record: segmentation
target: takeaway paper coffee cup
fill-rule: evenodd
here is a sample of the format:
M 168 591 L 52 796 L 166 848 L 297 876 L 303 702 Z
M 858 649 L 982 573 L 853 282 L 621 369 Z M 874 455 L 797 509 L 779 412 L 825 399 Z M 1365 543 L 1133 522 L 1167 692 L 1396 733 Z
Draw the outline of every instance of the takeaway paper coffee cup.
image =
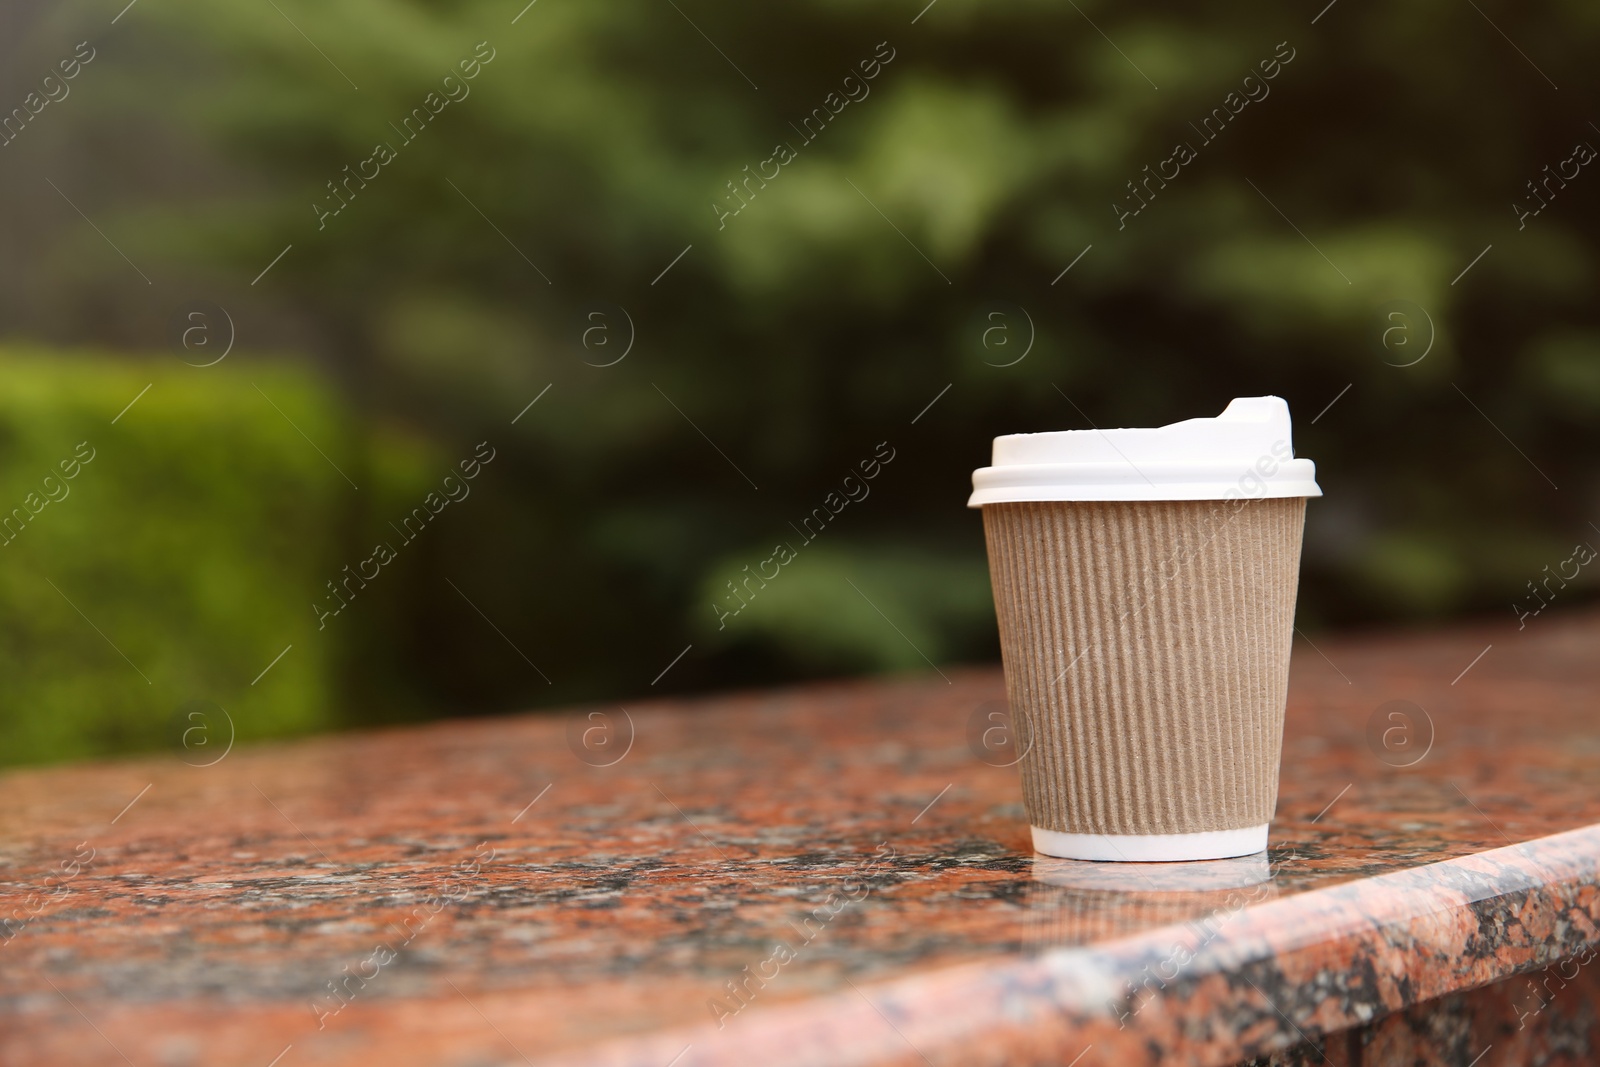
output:
M 1249 855 L 1264 850 L 1275 804 L 1305 500 L 1320 494 L 1312 461 L 1294 458 L 1288 405 L 1271 396 L 1235 399 L 1221 415 L 1147 429 L 1082 430 L 1003 436 L 994 440 L 992 465 L 975 471 L 969 507 L 982 508 L 1009 700 L 1028 750 L 1019 764 L 1035 850 L 1056 857 L 1116 861 L 1176 861 Z

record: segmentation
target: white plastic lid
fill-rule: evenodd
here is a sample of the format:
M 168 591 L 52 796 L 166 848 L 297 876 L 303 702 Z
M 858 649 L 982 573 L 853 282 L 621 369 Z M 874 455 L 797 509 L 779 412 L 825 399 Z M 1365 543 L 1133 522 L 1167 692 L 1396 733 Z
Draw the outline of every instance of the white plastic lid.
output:
M 1320 496 L 1313 461 L 1293 457 L 1290 413 L 1284 400 L 1275 396 L 1235 398 L 1219 417 L 1191 419 L 1156 428 L 1088 429 L 1002 436 L 994 439 L 992 465 L 974 471 L 969 507 L 1019 501 L 1118 501 L 1309 497 Z

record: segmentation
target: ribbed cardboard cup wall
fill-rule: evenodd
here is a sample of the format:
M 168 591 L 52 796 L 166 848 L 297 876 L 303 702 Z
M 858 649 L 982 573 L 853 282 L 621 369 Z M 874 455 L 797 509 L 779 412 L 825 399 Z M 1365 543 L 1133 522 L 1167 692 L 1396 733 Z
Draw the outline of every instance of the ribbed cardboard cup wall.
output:
M 982 507 L 1010 705 L 1029 748 L 1021 763 L 1024 798 L 1032 826 L 1075 834 L 1174 834 L 1247 828 L 1270 822 L 1275 806 L 1305 499 L 1285 498 L 1225 501 L 1021 502 Z

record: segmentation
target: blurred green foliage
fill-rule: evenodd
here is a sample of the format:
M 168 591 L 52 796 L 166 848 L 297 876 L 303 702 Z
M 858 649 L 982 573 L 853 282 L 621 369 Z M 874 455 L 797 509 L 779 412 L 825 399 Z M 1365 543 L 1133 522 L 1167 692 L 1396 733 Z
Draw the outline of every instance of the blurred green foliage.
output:
M 0 497 L 8 520 L 0 537 L 0 629 L 0 762 L 96 755 L 181 741 L 178 707 L 190 700 L 216 701 L 227 711 L 239 738 L 261 738 L 325 728 L 337 721 L 333 645 L 315 639 L 303 608 L 282 594 L 318 580 L 331 560 L 343 481 L 267 401 L 266 395 L 306 433 L 337 453 L 348 452 L 348 430 L 325 388 L 303 373 L 268 367 L 249 377 L 223 372 L 198 380 L 174 363 L 133 367 L 90 352 L 49 354 L 11 349 L 0 353 Z M 256 686 L 251 682 L 290 643 L 293 647 Z M 208 723 L 219 749 L 228 729 L 221 721 Z
M 1528 579 L 1594 532 L 1600 380 L 1600 175 L 1582 171 L 1518 228 L 1528 185 L 1581 141 L 1600 144 L 1582 100 L 1600 9 L 1571 0 L 1486 9 L 1433 0 L 1389 8 L 1344 4 L 1065 5 L 1027 0 L 792 4 L 362 0 L 236 5 L 169 0 L 134 7 L 109 34 L 100 8 L 53 8 L 27 43 L 42 64 L 89 35 L 102 55 L 8 152 L 0 192 L 42 208 L 0 265 L 4 319 L 33 336 L 155 347 L 180 302 L 202 296 L 226 305 L 254 347 L 306 350 L 349 399 L 340 433 L 372 442 L 369 462 L 440 472 L 484 439 L 502 456 L 351 617 L 340 701 L 358 721 L 588 699 L 995 656 L 979 521 L 963 509 L 968 477 L 998 432 L 1159 423 L 1218 412 L 1233 395 L 1285 395 L 1327 495 L 1309 508 L 1302 626 L 1509 611 Z M 735 620 L 719 630 L 717 598 L 882 440 L 902 457 Z M 215 633 L 203 647 L 254 663 L 274 619 L 302 614 L 323 580 L 280 573 L 250 639 Z M 400 491 L 390 506 L 364 497 L 340 528 L 352 547 L 412 504 Z M 156 284 L 147 288 L 62 199 L 67 194 Z M 1196 153 L 1169 181 L 1147 178 L 1181 142 Z M 1196 129 L 1217 107 L 1237 112 L 1213 141 Z M 350 180 L 383 143 L 395 158 Z M 650 681 L 690 642 L 695 648 L 652 690 Z M 104 572 L 138 574 L 142 559 L 129 554 Z M 795 155 L 771 177 L 775 145 Z M 861 62 L 893 53 L 868 81 Z
M 993 624 L 991 595 L 985 558 L 959 559 L 884 546 L 834 549 L 822 545 L 797 549 L 792 578 L 787 568 L 764 584 L 743 568 L 755 567 L 772 553 L 752 551 L 715 562 L 698 598 L 730 614 L 702 619 L 704 640 L 714 649 L 764 639 L 821 668 L 924 670 L 981 644 Z M 729 582 L 734 582 L 739 591 L 730 593 Z

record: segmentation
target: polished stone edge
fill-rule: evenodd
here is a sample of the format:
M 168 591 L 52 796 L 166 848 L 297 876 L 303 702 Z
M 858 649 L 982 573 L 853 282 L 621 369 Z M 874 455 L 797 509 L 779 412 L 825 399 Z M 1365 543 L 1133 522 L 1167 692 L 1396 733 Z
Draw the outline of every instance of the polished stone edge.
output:
M 711 1025 L 599 1044 L 545 1061 L 563 1067 L 660 1067 L 692 1044 L 696 1067 L 747 1067 L 749 1063 L 865 1065 L 906 1060 L 908 1043 L 930 1062 L 1050 1067 L 1180 1063 L 1226 1065 L 1366 1023 L 1416 1004 L 1542 967 L 1600 946 L 1600 824 L 1503 848 L 1256 904 L 1243 889 L 1209 917 L 1089 948 L 1067 948 L 990 963 L 972 964 L 755 1012 L 720 1029 Z
M 1036 826 L 1030 826 L 1034 850 L 1044 855 L 1061 858 L 1105 862 L 1181 862 L 1232 858 L 1263 853 L 1267 847 L 1268 823 L 1257 826 L 1227 830 L 1166 834 L 1085 834 L 1056 831 Z

